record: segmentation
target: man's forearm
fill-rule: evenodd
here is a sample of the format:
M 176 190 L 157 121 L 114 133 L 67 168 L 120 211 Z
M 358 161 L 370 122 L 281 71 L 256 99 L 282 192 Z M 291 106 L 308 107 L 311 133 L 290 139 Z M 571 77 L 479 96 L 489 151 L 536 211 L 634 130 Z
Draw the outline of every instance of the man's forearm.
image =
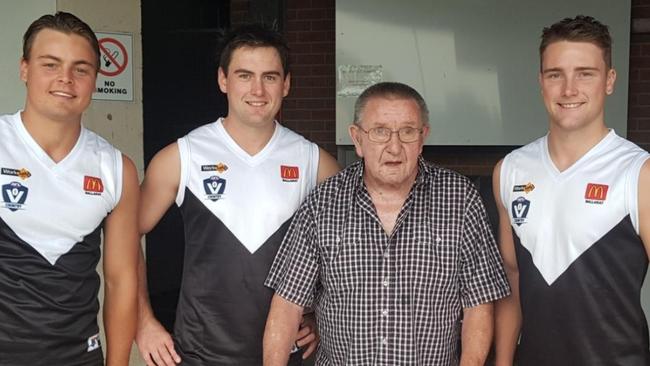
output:
M 138 263 L 137 267 L 138 283 L 137 295 L 138 301 L 138 322 L 143 322 L 148 320 L 153 317 L 153 310 L 152 310 L 148 294 L 147 278 L 146 271 L 146 264 L 143 253 L 142 249 L 140 247 L 138 257 Z
M 135 337 L 137 316 L 136 285 L 135 281 L 130 282 L 126 281 L 114 285 L 107 282 L 105 286 L 104 315 L 104 324 L 107 343 L 106 356 L 107 354 L 106 366 L 125 366 L 129 364 L 130 351 Z
M 462 343 L 462 350 L 460 364 L 462 366 L 480 366 L 484 365 L 491 344 L 493 331 L 493 303 L 486 303 L 470 308 L 464 309 L 464 316 L 461 339 Z
M 518 293 L 513 285 L 513 292 L 510 296 L 497 301 L 495 307 L 495 365 L 500 366 L 512 366 L 517 343 L 519 336 L 521 324 L 521 312 Z
M 264 334 L 263 344 L 264 366 L 286 366 L 292 346 L 299 328 L 303 312 L 303 308 L 284 299 L 276 294 L 273 297 L 268 317 Z

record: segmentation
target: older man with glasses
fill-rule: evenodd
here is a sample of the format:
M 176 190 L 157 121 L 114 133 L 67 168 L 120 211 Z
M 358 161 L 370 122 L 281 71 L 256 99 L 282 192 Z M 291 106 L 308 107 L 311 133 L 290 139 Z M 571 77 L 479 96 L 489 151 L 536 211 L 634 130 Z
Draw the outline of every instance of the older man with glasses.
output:
M 492 337 L 492 302 L 509 294 L 509 288 L 479 194 L 470 182 L 459 174 L 427 163 L 420 157 L 425 139 L 429 132 L 427 107 L 419 93 L 407 85 L 387 82 L 371 86 L 360 95 L 355 106 L 354 124 L 348 128 L 357 153 L 362 159 L 326 181 L 306 200 L 296 215 L 275 260 L 266 283 L 275 290 L 264 336 L 264 365 L 284 365 L 305 306 L 315 308 L 321 336 L 321 344 L 317 357 L 317 365 L 457 365 L 483 365 Z M 458 350 L 459 336 L 462 340 L 462 353 Z

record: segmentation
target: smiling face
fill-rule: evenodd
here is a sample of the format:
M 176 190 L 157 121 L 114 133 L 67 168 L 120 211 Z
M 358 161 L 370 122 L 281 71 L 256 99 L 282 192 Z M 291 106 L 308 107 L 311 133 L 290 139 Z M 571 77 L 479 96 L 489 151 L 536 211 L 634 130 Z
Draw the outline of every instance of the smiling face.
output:
M 414 100 L 401 98 L 395 99 L 384 97 L 372 97 L 367 102 L 362 111 L 359 124 L 366 131 L 378 127 L 385 127 L 395 131 L 405 127 L 422 128 L 423 132 L 415 142 L 405 143 L 400 141 L 397 133 L 393 133 L 390 140 L 384 143 L 377 143 L 369 140 L 368 135 L 355 125 L 350 126 L 349 131 L 357 153 L 364 161 L 364 177 L 368 185 L 381 185 L 399 187 L 413 183 L 417 174 L 417 160 L 422 151 L 423 143 L 429 131 L 428 126 L 423 123 L 418 104 Z
M 560 41 L 549 44 L 542 56 L 542 68 L 539 78 L 545 105 L 549 115 L 550 125 L 551 130 L 573 131 L 605 128 L 604 119 L 604 108 L 606 96 L 612 93 L 616 76 L 615 70 L 607 68 L 601 49 L 593 43 L 585 42 Z
M 22 59 L 20 65 L 20 78 L 25 82 L 27 90 L 27 98 L 23 115 L 24 119 L 46 119 L 51 121 L 74 122 L 79 122 L 83 113 L 90 103 L 92 94 L 95 88 L 96 72 L 96 56 L 89 42 L 84 38 L 78 35 L 64 33 L 49 29 L 44 29 L 37 34 L 34 40 L 28 60 Z
M 240 47 L 233 52 L 228 69 L 227 76 L 221 67 L 218 72 L 218 80 L 221 91 L 227 94 L 229 111 L 226 120 L 230 123 L 238 123 L 250 126 L 266 127 L 272 124 L 281 106 L 282 100 L 288 93 L 290 85 L 290 78 L 288 74 L 285 78 L 281 61 L 277 51 L 271 47 Z

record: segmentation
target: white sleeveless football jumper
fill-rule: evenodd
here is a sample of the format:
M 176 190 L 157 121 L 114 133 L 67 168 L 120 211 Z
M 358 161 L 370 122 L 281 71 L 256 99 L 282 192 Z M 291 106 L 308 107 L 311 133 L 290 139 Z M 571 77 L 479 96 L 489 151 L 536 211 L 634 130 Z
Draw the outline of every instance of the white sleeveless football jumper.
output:
M 523 319 L 519 349 L 519 365 L 591 365 L 649 365 L 648 331 L 640 300 L 640 291 L 647 270 L 648 258 L 639 234 L 638 197 L 638 183 L 640 169 L 649 156 L 647 152 L 611 131 L 579 160 L 563 172 L 558 172 L 549 155 L 546 136 L 510 153 L 502 163 L 500 178 L 501 199 L 510 216 L 519 271 L 520 297 Z
M 19 113 L 0 116 L 0 273 L 0 365 L 102 365 L 103 361 L 96 318 L 99 307 L 97 298 L 100 282 L 96 267 L 101 255 L 100 234 L 103 220 L 119 202 L 122 185 L 122 154 L 96 133 L 83 128 L 76 144 L 68 156 L 56 164 L 26 131 Z
M 198 128 L 178 140 L 181 164 L 181 179 L 176 200 L 183 217 L 185 233 L 185 255 L 181 288 L 174 331 L 175 342 L 185 365 L 261 365 L 263 332 L 273 291 L 264 286 L 265 279 L 292 217 L 302 201 L 316 184 L 319 154 L 317 146 L 277 123 L 272 138 L 262 151 L 252 157 L 239 147 L 226 131 L 221 120 Z

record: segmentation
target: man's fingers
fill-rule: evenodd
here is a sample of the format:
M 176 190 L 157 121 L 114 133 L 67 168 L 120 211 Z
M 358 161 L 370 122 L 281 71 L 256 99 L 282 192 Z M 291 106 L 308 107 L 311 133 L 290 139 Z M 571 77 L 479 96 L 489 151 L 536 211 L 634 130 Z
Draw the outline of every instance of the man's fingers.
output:
M 317 344 L 318 343 L 314 342 L 310 344 L 309 345 L 306 349 L 303 349 L 303 353 L 302 358 L 305 359 L 309 357 L 316 349 Z
M 300 339 L 306 336 L 311 333 L 313 333 L 313 331 L 310 325 L 307 325 L 300 328 L 297 334 L 296 339 Z
M 181 359 L 177 352 L 175 350 L 174 345 L 172 340 L 170 338 L 169 342 L 166 342 L 165 345 L 168 352 L 171 357 L 176 364 L 180 363 L 181 361 Z

